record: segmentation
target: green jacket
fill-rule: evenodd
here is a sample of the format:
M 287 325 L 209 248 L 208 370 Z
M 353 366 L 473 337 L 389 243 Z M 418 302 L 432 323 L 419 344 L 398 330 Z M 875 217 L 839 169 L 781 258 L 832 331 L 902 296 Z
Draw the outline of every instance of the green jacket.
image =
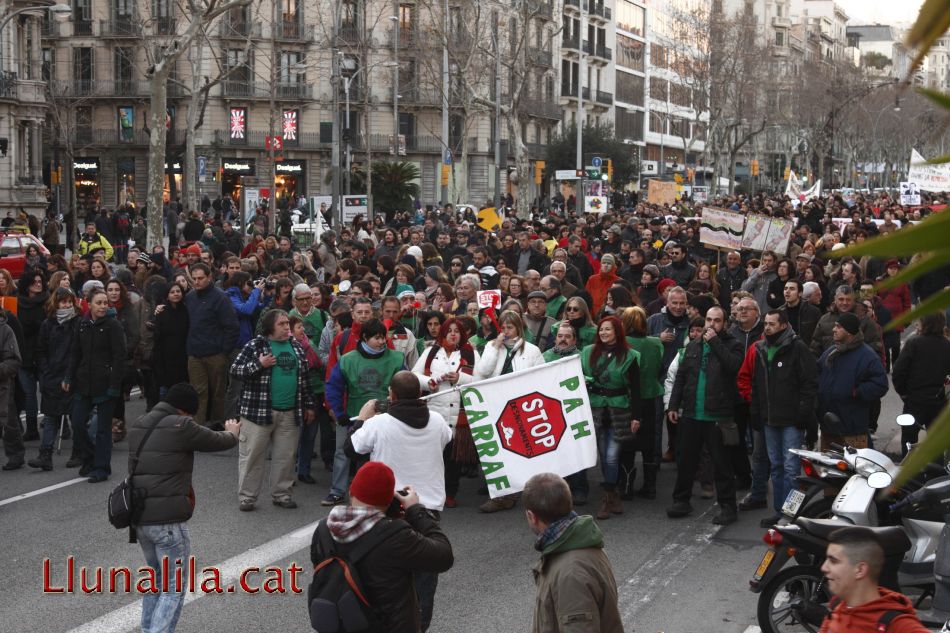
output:
M 542 356 L 545 362 L 551 362 L 572 356 L 577 355 L 581 351 L 576 348 L 571 352 L 566 354 L 562 353 L 554 348 L 552 348 L 543 353 Z
M 555 299 L 549 301 L 546 308 L 547 316 L 556 319 L 560 318 L 560 316 L 563 307 L 567 300 L 567 298 L 562 295 L 558 295 Z
M 385 400 L 388 395 L 388 388 L 394 374 L 404 367 L 404 356 L 400 353 L 387 348 L 380 357 L 372 359 L 366 357 L 358 350 L 348 352 L 339 360 L 339 368 L 346 385 L 346 415 L 351 418 L 357 415 L 364 404 L 370 399 Z
M 603 631 L 620 632 L 624 630 L 619 612 L 617 587 L 613 572 L 604 550 L 603 534 L 590 516 L 579 516 L 559 538 L 544 549 L 540 560 L 533 569 L 537 591 L 532 629 L 532 633 L 566 633 L 576 631 Z
M 639 353 L 630 349 L 621 363 L 616 357 L 608 359 L 602 355 L 597 362 L 597 367 L 591 366 L 591 358 L 594 346 L 590 345 L 583 348 L 581 352 L 582 367 L 587 382 L 591 408 L 605 407 L 631 409 L 634 402 L 639 403 Z M 599 389 L 609 392 L 621 392 L 614 395 L 596 393 Z
M 642 398 L 655 398 L 664 395 L 664 377 L 662 373 L 662 362 L 664 354 L 664 345 L 657 337 L 638 337 L 628 336 L 626 338 L 631 348 L 640 353 L 640 394 Z
M 593 344 L 597 335 L 597 327 L 593 325 L 587 325 L 581 327 L 578 333 L 578 340 L 577 345 L 579 349 Z M 553 323 L 551 330 L 551 341 L 555 340 L 560 321 Z

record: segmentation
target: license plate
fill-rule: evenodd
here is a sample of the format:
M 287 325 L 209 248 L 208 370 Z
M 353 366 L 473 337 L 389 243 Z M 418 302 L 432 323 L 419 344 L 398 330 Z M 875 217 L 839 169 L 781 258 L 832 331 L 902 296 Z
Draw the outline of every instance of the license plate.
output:
M 755 581 L 761 580 L 774 558 L 776 553 L 774 549 L 768 549 L 765 553 L 761 562 L 757 568 L 753 578 Z
M 805 493 L 796 489 L 790 490 L 782 507 L 782 513 L 794 519 L 797 513 L 805 499 Z

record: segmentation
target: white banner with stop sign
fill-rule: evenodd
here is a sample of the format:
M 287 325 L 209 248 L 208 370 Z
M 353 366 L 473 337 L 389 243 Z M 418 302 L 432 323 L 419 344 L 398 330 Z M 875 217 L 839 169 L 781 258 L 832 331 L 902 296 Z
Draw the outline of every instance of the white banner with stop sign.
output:
M 579 357 L 575 356 L 529 369 L 467 385 L 459 389 L 462 405 L 465 410 L 491 498 L 508 495 L 522 491 L 527 481 L 535 474 L 551 472 L 565 477 L 595 465 L 597 461 L 597 447 L 588 394 Z

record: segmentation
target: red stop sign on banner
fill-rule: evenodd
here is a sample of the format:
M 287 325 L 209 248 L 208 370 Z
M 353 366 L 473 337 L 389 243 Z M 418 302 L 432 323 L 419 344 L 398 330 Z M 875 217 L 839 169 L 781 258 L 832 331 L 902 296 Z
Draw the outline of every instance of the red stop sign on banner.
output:
M 527 458 L 539 456 L 556 450 L 566 429 L 566 425 L 561 402 L 537 392 L 533 392 L 507 402 L 496 424 L 496 428 L 503 447 L 512 452 Z

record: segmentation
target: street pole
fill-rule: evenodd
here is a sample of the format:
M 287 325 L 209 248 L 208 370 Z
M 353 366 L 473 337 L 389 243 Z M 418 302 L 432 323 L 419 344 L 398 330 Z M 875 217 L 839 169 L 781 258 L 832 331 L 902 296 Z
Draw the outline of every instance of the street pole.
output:
M 340 3 L 335 3 L 334 28 L 334 44 L 331 54 L 331 82 L 333 97 L 333 110 L 331 162 L 331 185 L 332 205 L 339 223 L 337 229 L 342 229 L 343 221 L 343 212 L 340 195 L 340 145 L 339 112 L 340 64 L 340 52 L 338 46 L 338 40 L 340 28 Z
M 351 193 L 351 137 L 352 133 L 350 127 L 350 86 L 353 78 L 357 75 L 355 74 L 345 79 L 344 85 L 345 99 L 345 123 L 347 134 L 345 151 L 346 157 L 345 190 L 348 197 Z
M 398 63 L 399 61 L 399 44 L 401 24 L 400 19 L 400 11 L 399 0 L 394 0 L 394 61 L 398 65 L 394 66 L 393 93 L 393 154 L 398 157 L 399 153 L 399 117 L 398 110 L 399 88 L 399 82 L 400 76 Z
M 585 166 L 583 160 L 582 136 L 585 116 L 583 90 L 585 79 L 585 62 L 583 45 L 586 28 L 584 8 L 584 0 L 579 3 L 580 16 L 578 42 L 579 63 L 578 68 L 578 101 L 576 133 L 576 169 L 584 174 L 579 181 L 580 187 L 575 193 L 575 213 L 583 213 L 586 201 L 586 172 L 583 172 Z
M 449 135 L 449 67 L 448 44 L 449 15 L 448 0 L 445 0 L 443 10 L 444 14 L 443 19 L 442 90 L 443 91 L 442 108 L 442 127 L 443 151 L 442 164 L 447 165 L 446 155 L 450 148 Z M 441 184 L 440 194 L 441 202 L 440 206 L 448 203 L 448 183 Z
M 667 122 L 665 115 L 661 117 L 663 124 L 660 133 L 660 159 L 658 164 L 657 173 L 659 177 L 662 177 L 665 172 L 665 134 Z
M 501 90 L 502 86 L 501 77 L 501 71 L 500 48 L 496 25 L 493 34 L 493 41 L 495 53 L 495 117 L 494 125 L 495 153 L 494 208 L 500 212 L 501 206 L 501 187 L 500 183 L 501 175 L 501 125 L 500 121 L 501 117 Z
M 277 30 L 278 26 L 277 19 L 278 14 L 277 7 L 278 2 L 274 2 L 272 8 L 271 41 L 271 87 L 269 103 L 269 126 L 268 130 L 269 138 L 269 150 L 270 174 L 268 188 L 269 193 L 268 234 L 275 233 L 277 208 L 276 201 L 276 185 L 275 126 L 276 112 L 275 93 L 280 81 L 278 68 L 277 41 Z

